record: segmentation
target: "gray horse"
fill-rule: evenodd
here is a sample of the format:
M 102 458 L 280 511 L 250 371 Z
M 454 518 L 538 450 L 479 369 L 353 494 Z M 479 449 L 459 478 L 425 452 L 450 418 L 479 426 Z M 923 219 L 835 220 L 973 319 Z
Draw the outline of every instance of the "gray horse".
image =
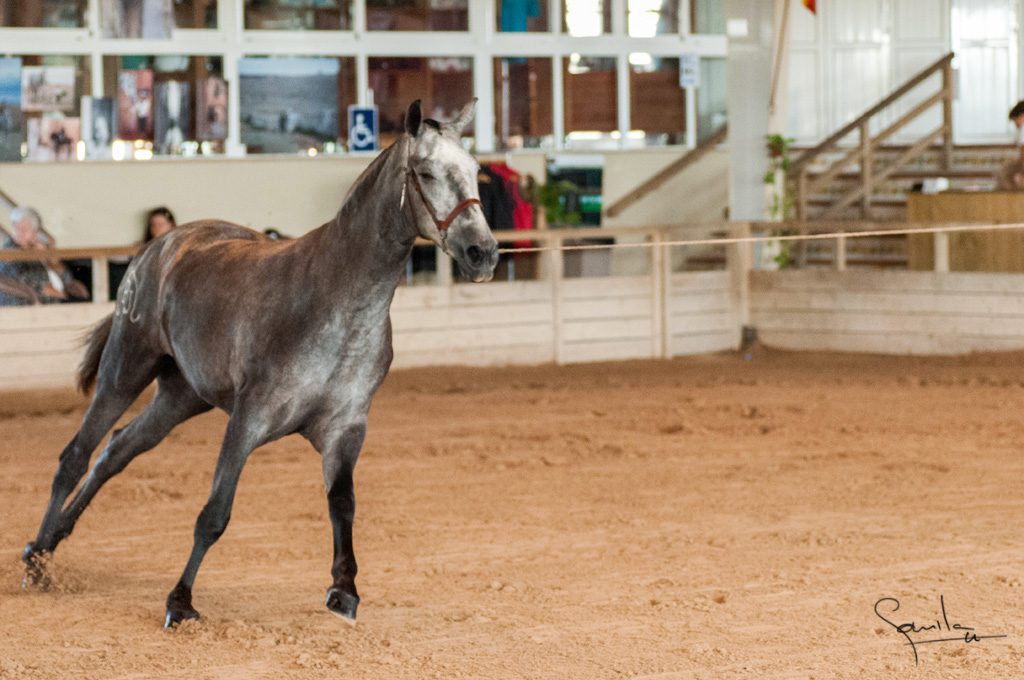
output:
M 200 616 L 191 603 L 193 582 L 205 553 L 226 529 L 239 476 L 250 453 L 261 445 L 293 433 L 304 435 L 321 454 L 334 540 L 333 579 L 326 601 L 328 609 L 354 623 L 359 599 L 354 581 L 357 570 L 351 539 L 354 510 L 353 471 L 365 434 L 371 400 L 388 371 L 393 355 L 389 308 L 416 236 L 428 238 L 454 257 L 463 275 L 476 282 L 491 279 L 498 252 L 479 205 L 476 162 L 459 143 L 459 135 L 472 117 L 473 102 L 450 124 L 422 118 L 419 100 L 407 108 L 405 133 L 376 159 L 358 179 L 335 218 L 299 239 L 279 242 L 240 226 L 218 221 L 195 221 L 151 243 L 130 267 L 120 287 L 114 313 L 91 331 L 78 377 L 83 392 L 96 383 L 96 391 L 80 429 L 61 454 L 49 503 L 37 537 L 25 550 L 26 585 L 46 586 L 45 562 L 59 542 L 71 533 L 77 520 L 102 485 L 138 455 L 155 447 L 177 424 L 217 406 L 230 415 L 209 498 L 195 524 L 193 549 L 181 578 L 168 596 L 165 627 Z M 66 508 L 65 503 L 87 470 L 92 452 L 127 408 L 155 378 L 158 389 L 143 413 L 115 433 Z

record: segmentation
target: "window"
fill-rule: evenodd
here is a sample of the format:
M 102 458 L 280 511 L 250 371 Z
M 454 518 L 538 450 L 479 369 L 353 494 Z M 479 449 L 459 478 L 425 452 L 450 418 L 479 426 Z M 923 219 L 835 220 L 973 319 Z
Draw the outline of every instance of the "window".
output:
M 222 58 L 218 56 L 152 55 L 104 56 L 103 61 L 104 74 L 115 74 L 104 80 L 103 99 L 88 98 L 83 104 L 83 136 L 86 158 L 148 158 L 154 155 L 187 155 L 223 153 L 227 130 L 227 94 L 223 76 Z M 113 106 L 114 116 L 110 131 L 116 139 L 111 150 L 103 141 L 107 106 Z
M 0 0 L 0 27 L 59 28 L 83 28 L 86 24 L 85 12 L 89 0 Z
M 679 11 L 678 0 L 628 0 L 627 32 L 630 37 L 650 37 L 663 34 L 675 34 L 679 32 Z
M 499 149 L 530 148 L 553 148 L 553 106 L 552 59 L 547 57 L 541 58 L 494 58 L 495 114 L 495 132 L 496 144 Z
M 691 0 L 690 8 L 691 32 L 695 34 L 724 34 L 726 25 L 725 4 L 724 0 Z
M 564 127 L 568 146 L 573 148 L 595 146 L 613 137 L 604 133 L 618 133 L 617 82 L 616 61 L 615 57 L 594 57 L 575 54 L 562 58 L 563 82 Z
M 547 32 L 549 28 L 548 13 L 548 0 L 495 0 L 496 4 L 497 31 L 502 32 Z
M 174 0 L 174 11 L 175 27 L 183 29 L 217 29 L 217 0 Z
M 366 0 L 366 10 L 367 30 L 376 31 L 468 31 L 468 0 Z
M 64 55 L 21 56 L 21 115 L 24 122 L 26 158 L 33 161 L 76 160 L 82 157 L 78 146 L 81 139 L 80 103 L 82 95 L 90 91 L 92 84 L 88 57 Z M 17 133 L 20 138 L 20 130 L 10 129 L 9 134 Z
M 245 0 L 244 15 L 246 29 L 267 30 L 352 30 L 352 15 L 351 0 Z
M 611 0 L 563 0 L 563 19 L 562 32 L 575 37 L 588 37 L 611 33 Z
M 379 110 L 379 123 L 382 147 L 387 146 L 404 130 L 403 123 L 405 111 L 410 103 L 416 99 L 422 99 L 425 107 L 424 116 L 442 121 L 450 120 L 458 115 L 462 107 L 473 98 L 473 65 L 471 57 L 370 57 L 368 66 L 370 87 L 374 93 L 374 100 Z M 473 129 L 469 128 L 462 133 L 467 138 L 474 138 Z
M 355 59 L 351 57 L 248 57 L 239 60 L 240 92 L 241 141 L 250 153 L 284 153 L 303 151 L 312 154 L 336 151 L 338 142 L 347 142 L 347 107 L 355 102 Z
M 697 143 L 716 133 L 728 121 L 727 108 L 727 67 L 725 58 L 702 58 L 700 62 L 700 85 L 697 90 Z
M 629 139 L 632 144 L 641 140 L 648 145 L 685 144 L 686 112 L 685 90 L 680 86 L 679 59 L 654 57 L 646 53 L 635 53 L 630 55 L 630 126 Z

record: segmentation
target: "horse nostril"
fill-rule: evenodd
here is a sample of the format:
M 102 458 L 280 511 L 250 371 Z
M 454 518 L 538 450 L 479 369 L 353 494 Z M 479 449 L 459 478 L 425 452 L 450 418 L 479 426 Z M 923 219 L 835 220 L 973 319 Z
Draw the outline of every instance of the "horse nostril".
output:
M 483 261 L 485 257 L 485 252 L 479 247 L 474 245 L 468 247 L 466 250 L 466 254 L 468 259 L 473 266 L 479 266 Z

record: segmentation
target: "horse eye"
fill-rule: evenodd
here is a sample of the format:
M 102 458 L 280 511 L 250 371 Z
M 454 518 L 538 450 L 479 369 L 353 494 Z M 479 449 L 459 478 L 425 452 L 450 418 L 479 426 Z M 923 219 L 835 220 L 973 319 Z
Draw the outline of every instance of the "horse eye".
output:
M 431 180 L 431 181 L 436 179 L 432 174 L 425 172 L 420 172 L 419 174 L 422 179 L 427 180 Z

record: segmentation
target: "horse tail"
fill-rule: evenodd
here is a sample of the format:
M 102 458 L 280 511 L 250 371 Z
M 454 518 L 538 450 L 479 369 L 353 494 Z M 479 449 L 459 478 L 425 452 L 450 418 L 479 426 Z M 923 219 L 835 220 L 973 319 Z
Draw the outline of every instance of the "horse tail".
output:
M 83 394 L 87 394 L 94 384 L 96 379 L 103 350 L 110 335 L 113 322 L 113 314 L 106 317 L 89 331 L 83 343 L 85 351 L 77 372 L 77 387 Z

